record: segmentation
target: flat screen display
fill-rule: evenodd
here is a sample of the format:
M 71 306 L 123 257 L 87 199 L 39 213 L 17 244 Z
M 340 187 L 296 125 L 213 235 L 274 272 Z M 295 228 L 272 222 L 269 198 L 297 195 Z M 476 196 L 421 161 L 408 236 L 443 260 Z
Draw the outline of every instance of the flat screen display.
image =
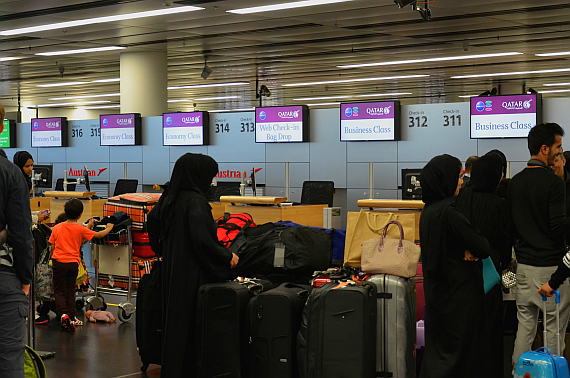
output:
M 141 145 L 141 117 L 140 113 L 133 113 L 129 114 L 103 115 L 100 116 L 100 146 L 116 146 L 137 145 Z
M 63 117 L 58 117 L 56 118 L 39 118 L 31 119 L 31 134 L 32 138 L 31 147 L 67 147 L 67 118 Z
M 542 109 L 541 96 L 536 94 L 526 94 L 522 95 L 514 95 L 479 97 L 472 97 L 470 100 L 470 118 L 471 124 L 470 135 L 472 139 L 487 138 L 520 138 L 527 137 L 531 128 L 542 121 L 541 116 Z
M 4 119 L 3 121 L 2 128 L 0 131 L 0 148 L 17 148 L 16 137 L 16 125 L 14 120 L 10 120 Z
M 340 141 L 395 141 L 400 140 L 400 106 L 399 101 L 392 101 L 390 102 L 353 103 L 341 104 L 340 137 Z
M 309 130 L 309 119 L 308 108 L 305 104 L 298 106 L 266 107 L 256 108 L 255 135 L 255 141 L 258 143 L 277 143 L 300 142 L 308 142 Z
M 209 145 L 209 112 L 182 112 L 180 113 L 163 113 L 163 146 L 184 146 Z

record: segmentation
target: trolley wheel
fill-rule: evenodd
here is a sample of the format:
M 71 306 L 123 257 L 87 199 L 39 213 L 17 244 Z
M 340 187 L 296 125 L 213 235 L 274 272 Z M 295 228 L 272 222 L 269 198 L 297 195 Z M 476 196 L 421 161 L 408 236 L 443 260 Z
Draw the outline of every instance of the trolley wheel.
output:
M 132 318 L 135 312 L 135 307 L 129 302 L 123 302 L 119 304 L 117 314 L 120 321 L 124 323 L 129 322 Z
M 107 305 L 102 295 L 98 294 L 97 296 L 92 296 L 88 298 L 87 299 L 85 306 L 85 310 L 87 311 L 92 310 L 103 310 L 103 311 L 107 309 Z
M 142 367 L 141 365 L 141 370 L 142 372 L 146 372 L 148 368 L 149 364 L 147 363 L 143 363 Z
M 76 310 L 82 310 L 85 305 L 85 303 L 83 299 L 76 299 L 76 303 L 75 301 L 76 306 Z

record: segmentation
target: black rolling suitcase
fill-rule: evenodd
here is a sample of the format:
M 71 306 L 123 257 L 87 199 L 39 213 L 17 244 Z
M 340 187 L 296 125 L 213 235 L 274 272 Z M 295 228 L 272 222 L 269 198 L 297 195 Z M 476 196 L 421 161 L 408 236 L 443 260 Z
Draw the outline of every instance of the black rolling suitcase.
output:
M 143 366 L 140 369 L 145 372 L 150 364 L 161 364 L 163 335 L 162 318 L 162 295 L 160 285 L 160 262 L 156 261 L 150 274 L 145 274 L 140 280 L 137 292 L 136 315 L 136 337 L 137 345 Z
M 376 322 L 377 308 L 376 290 L 375 285 L 365 284 L 350 284 L 346 282 L 340 283 L 328 283 L 321 287 L 312 291 L 307 301 L 303 314 L 302 322 L 298 338 L 298 359 L 300 378 L 371 378 L 376 376 L 375 370 Z
M 197 355 L 198 377 L 205 378 L 221 377 L 228 378 L 248 377 L 248 364 L 246 351 L 248 343 L 246 335 L 246 315 L 248 303 L 253 296 L 274 287 L 268 280 L 246 280 L 242 282 L 234 281 L 201 285 L 198 292 L 197 315 Z
M 301 322 L 302 313 L 307 298 L 312 288 L 310 285 L 302 285 L 291 283 L 283 283 L 277 288 L 264 292 L 250 300 L 248 307 L 248 332 L 250 343 L 248 351 L 251 369 L 249 378 L 299 378 L 296 355 L 296 341 Z

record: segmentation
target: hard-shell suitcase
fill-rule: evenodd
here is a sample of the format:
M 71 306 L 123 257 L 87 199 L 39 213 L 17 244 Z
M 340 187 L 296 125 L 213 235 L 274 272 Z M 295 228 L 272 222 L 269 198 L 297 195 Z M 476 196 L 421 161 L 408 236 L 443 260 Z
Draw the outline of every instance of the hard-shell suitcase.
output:
M 379 274 L 368 277 L 365 282 L 375 285 L 377 294 L 377 320 L 376 327 L 378 337 L 376 341 L 376 377 L 416 378 L 416 360 L 414 355 L 416 340 L 416 300 L 415 283 L 413 278 L 405 278 L 384 274 Z
M 140 368 L 144 373 L 150 364 L 161 364 L 162 352 L 163 329 L 162 324 L 162 295 L 160 285 L 160 266 L 160 262 L 156 262 L 151 273 L 143 276 L 140 280 L 137 295 L 136 318 L 136 337 L 137 345 L 143 366 Z
M 376 292 L 375 285 L 369 284 L 350 284 L 346 282 L 339 283 L 328 283 L 323 286 L 312 291 L 305 306 L 300 330 L 298 336 L 298 359 L 300 378 L 368 378 L 375 377 L 376 315 Z
M 130 193 L 109 198 L 105 204 L 103 210 L 104 216 L 110 216 L 117 211 L 124 211 L 132 220 L 132 230 L 146 230 L 148 213 L 157 203 L 160 197 L 160 193 Z
M 250 378 L 294 378 L 299 377 L 296 355 L 296 341 L 301 322 L 302 313 L 307 298 L 312 288 L 310 285 L 301 285 L 293 283 L 284 283 L 277 287 L 252 298 L 248 306 L 248 332 L 250 343 L 248 352 L 251 363 Z
M 198 377 L 205 378 L 221 377 L 228 378 L 248 377 L 248 364 L 246 352 L 248 341 L 246 335 L 246 315 L 248 303 L 253 296 L 274 287 L 269 281 L 261 280 L 250 280 L 246 279 L 241 282 L 234 281 L 201 285 L 198 292 L 197 307 L 197 357 Z
M 552 378 L 566 378 L 570 377 L 569 368 L 567 360 L 562 356 L 560 348 L 560 294 L 558 290 L 554 290 L 556 305 L 557 331 L 557 352 L 555 356 L 547 347 L 546 327 L 544 327 L 544 347 L 539 348 L 535 351 L 527 351 L 520 356 L 515 367 L 515 377 L 520 377 L 525 378 L 529 377 Z M 547 298 L 543 295 L 543 305 L 544 323 L 546 326 L 546 302 Z

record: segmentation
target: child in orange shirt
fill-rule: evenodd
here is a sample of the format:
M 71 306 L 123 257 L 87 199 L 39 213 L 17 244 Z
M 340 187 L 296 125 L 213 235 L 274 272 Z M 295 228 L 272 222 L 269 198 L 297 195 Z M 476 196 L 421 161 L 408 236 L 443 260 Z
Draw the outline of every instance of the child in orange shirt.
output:
M 62 328 L 71 331 L 75 329 L 75 325 L 82 325 L 75 317 L 75 284 L 78 272 L 78 266 L 80 263 L 80 255 L 79 253 L 83 240 L 90 240 L 93 238 L 101 238 L 107 235 L 111 231 L 113 224 L 109 223 L 104 230 L 96 232 L 92 230 L 93 226 L 93 221 L 91 220 L 86 228 L 76 222 L 81 216 L 83 212 L 83 205 L 81 201 L 77 199 L 71 199 L 64 204 L 64 211 L 67 217 L 66 221 L 55 225 L 49 240 L 51 245 L 54 288 L 54 293 L 57 315 L 60 316 Z

